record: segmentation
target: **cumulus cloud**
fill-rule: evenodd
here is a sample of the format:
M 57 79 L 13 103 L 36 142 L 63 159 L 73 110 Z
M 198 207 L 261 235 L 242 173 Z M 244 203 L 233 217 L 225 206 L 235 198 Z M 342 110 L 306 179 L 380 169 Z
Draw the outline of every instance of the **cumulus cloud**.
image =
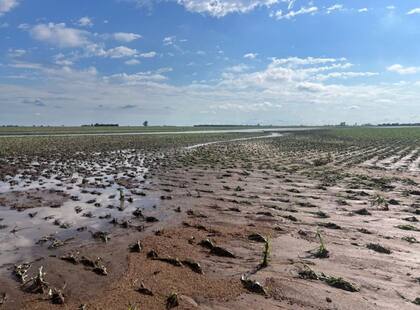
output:
M 119 33 L 115 33 L 111 36 L 116 40 L 122 42 L 131 42 L 139 39 L 143 37 L 139 34 L 133 33 L 117 32 Z
M 163 44 L 166 46 L 168 46 L 173 45 L 176 41 L 176 36 L 167 36 L 169 37 L 165 37 L 163 40 Z
M 13 9 L 18 6 L 19 2 L 18 0 L 0 0 L 0 16 L 12 10 Z
M 62 66 L 64 66 L 68 67 L 73 65 L 73 61 L 69 59 L 67 59 L 65 55 L 61 53 L 59 53 L 53 57 L 55 64 Z
M 254 59 L 259 55 L 256 53 L 248 53 L 243 56 L 243 57 L 247 59 Z
M 141 63 L 139 60 L 135 59 L 131 59 L 124 62 L 126 63 L 124 64 L 132 66 L 137 65 Z
M 367 84 L 365 80 L 360 84 L 355 81 L 351 83 L 340 84 L 340 79 L 351 79 L 370 74 L 365 72 L 347 71 L 353 65 L 344 58 L 312 57 L 291 57 L 287 58 L 274 58 L 263 68 L 243 70 L 226 70 L 218 79 L 182 85 L 172 83 L 167 74 L 172 68 L 163 68 L 152 71 L 143 71 L 131 74 L 123 72 L 105 76 L 100 74 L 93 67 L 82 70 L 73 69 L 69 67 L 45 67 L 44 65 L 19 62 L 13 64 L 14 68 L 28 74 L 37 81 L 49 80 L 49 83 L 0 84 L 0 103 L 16 116 L 17 122 L 26 114 L 11 103 L 24 94 L 28 100 L 40 99 L 44 102 L 53 102 L 63 107 L 60 111 L 62 118 L 53 113 L 48 114 L 50 122 L 66 120 L 72 118 L 81 122 L 87 122 L 98 116 L 98 104 L 105 101 L 107 109 L 101 109 L 111 121 L 119 117 L 125 122 L 134 124 L 139 121 L 130 108 L 122 109 L 123 105 L 135 105 L 147 119 L 168 123 L 174 120 L 179 124 L 187 124 L 191 122 L 212 121 L 227 122 L 237 119 L 243 120 L 254 118 L 276 123 L 279 109 L 289 122 L 298 123 L 305 123 L 336 121 L 336 116 L 345 111 L 351 111 L 354 106 L 360 107 L 352 121 L 363 122 L 374 122 L 379 108 L 386 113 L 403 117 L 410 115 L 418 109 L 416 100 L 420 95 L 419 87 L 413 83 L 385 84 Z M 165 114 L 169 106 L 171 110 L 170 117 Z M 63 99 L 57 99 L 58 91 Z M 29 115 L 27 122 L 33 121 Z M 217 112 L 223 110 L 222 114 Z
M 130 48 L 125 46 L 117 46 L 119 47 L 112 48 L 106 51 L 104 55 L 107 57 L 113 58 L 117 58 L 130 57 L 134 56 L 138 54 L 138 51 L 135 49 Z
M 227 87 L 232 87 L 240 89 L 245 89 L 251 87 L 259 89 L 266 89 L 272 91 L 275 89 L 296 89 L 314 92 L 329 89 L 320 82 L 334 78 L 353 78 L 361 76 L 371 76 L 376 73 L 356 72 L 352 72 L 344 71 L 353 66 L 344 58 L 326 58 L 308 57 L 304 58 L 294 57 L 287 58 L 273 58 L 265 70 L 252 72 L 248 72 L 245 70 L 226 70 L 223 76 L 222 84 Z M 237 68 L 242 68 L 240 64 Z M 236 67 L 230 67 L 229 69 Z
M 238 13 L 247 13 L 259 7 L 270 7 L 280 2 L 287 2 L 291 8 L 296 0 L 169 0 L 177 3 L 182 6 L 187 10 L 191 12 L 209 15 L 218 18 L 223 17 L 229 14 Z M 136 3 L 140 7 L 145 7 L 150 9 L 154 3 L 160 0 L 124 0 L 127 1 Z
M 362 9 L 358 9 L 359 14 L 360 13 L 364 13 L 369 11 L 369 9 L 367 8 L 360 8 Z
M 304 82 L 298 83 L 296 87 L 297 89 L 297 90 L 309 92 L 320 92 L 325 90 L 326 88 L 325 86 L 319 83 L 307 82 L 306 81 Z
M 401 75 L 408 75 L 413 74 L 420 73 L 420 67 L 413 67 L 415 66 L 406 67 L 399 64 L 395 64 L 388 67 L 387 68 L 388 71 L 400 74 Z
M 82 47 L 89 43 L 88 37 L 89 33 L 85 31 L 73 28 L 67 27 L 65 23 L 53 24 L 55 23 L 50 23 L 46 24 L 40 24 L 36 25 L 30 29 L 30 33 L 33 38 L 39 41 L 45 42 L 59 47 L 66 48 Z
M 93 26 L 93 22 L 92 22 L 91 18 L 90 18 L 86 16 L 81 18 L 80 18 L 77 23 L 77 25 L 78 25 L 82 27 L 89 27 Z
M 215 17 L 223 17 L 229 14 L 234 13 L 246 13 L 263 6 L 269 7 L 279 2 L 277 0 L 177 0 L 177 3 L 185 7 L 188 11 L 193 12 L 205 14 Z
M 135 58 L 139 57 L 146 58 L 153 58 L 158 54 L 154 51 L 141 53 L 137 50 L 123 45 L 107 49 L 101 40 L 109 38 L 109 34 L 103 35 L 96 35 L 84 30 L 67 27 L 65 23 L 54 24 L 53 22 L 47 24 L 40 24 L 33 26 L 27 25 L 20 27 L 24 30 L 28 30 L 32 37 L 36 40 L 47 43 L 62 48 L 77 48 L 81 49 L 82 53 L 73 54 L 73 60 L 68 59 L 64 59 L 64 55 L 60 54 L 59 58 L 55 59 L 55 63 L 67 66 L 73 65 L 74 60 L 89 57 L 103 57 L 115 59 L 130 57 Z M 123 33 L 122 32 L 112 34 L 112 38 L 119 41 L 129 42 L 141 38 L 140 35 L 133 33 Z M 132 61 L 126 64 L 137 64 Z

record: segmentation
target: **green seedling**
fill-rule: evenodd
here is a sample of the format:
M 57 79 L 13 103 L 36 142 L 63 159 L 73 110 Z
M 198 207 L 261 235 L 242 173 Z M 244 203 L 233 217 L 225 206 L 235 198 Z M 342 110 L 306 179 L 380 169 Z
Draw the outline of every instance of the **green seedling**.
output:
M 314 255 L 315 257 L 320 258 L 328 258 L 329 256 L 329 252 L 326 247 L 320 232 L 318 228 L 316 235 L 318 238 L 320 242 L 320 245 L 318 249 Z
M 269 262 L 270 258 L 269 258 L 271 250 L 270 243 L 269 239 L 267 237 L 264 245 L 263 258 L 261 263 L 261 267 L 263 268 L 267 267 Z

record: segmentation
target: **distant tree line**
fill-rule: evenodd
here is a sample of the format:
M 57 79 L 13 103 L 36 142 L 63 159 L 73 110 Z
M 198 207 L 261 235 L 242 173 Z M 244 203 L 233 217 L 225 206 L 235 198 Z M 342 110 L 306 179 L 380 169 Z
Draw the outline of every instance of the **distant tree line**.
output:
M 94 124 L 86 125 L 82 125 L 82 127 L 119 127 L 119 124 L 108 124 L 96 123 Z
M 382 124 L 378 124 L 378 126 L 382 127 L 386 126 L 389 127 L 406 126 L 420 126 L 420 123 L 384 123 Z

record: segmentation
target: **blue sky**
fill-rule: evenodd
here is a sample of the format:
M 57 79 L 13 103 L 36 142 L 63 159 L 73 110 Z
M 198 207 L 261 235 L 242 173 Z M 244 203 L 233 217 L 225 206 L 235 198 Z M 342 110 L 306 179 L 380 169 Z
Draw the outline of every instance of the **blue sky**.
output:
M 420 122 L 420 1 L 382 1 L 232 0 L 41 0 L 0 0 L 0 124 L 37 125 L 76 125 L 95 122 L 108 122 L 133 125 L 141 124 L 146 118 L 151 124 L 186 125 L 203 123 L 262 124 L 332 124 L 344 121 L 349 123 Z

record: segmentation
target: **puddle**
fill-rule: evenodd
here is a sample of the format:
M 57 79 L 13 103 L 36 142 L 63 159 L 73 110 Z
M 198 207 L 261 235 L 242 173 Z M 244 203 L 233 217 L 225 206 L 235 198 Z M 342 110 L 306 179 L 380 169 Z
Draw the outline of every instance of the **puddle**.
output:
M 76 156 L 58 161 L 54 160 L 48 161 L 33 160 L 27 162 L 26 168 L 0 182 L 0 273 L 5 271 L 10 265 L 24 261 L 30 261 L 40 256 L 46 256 L 54 253 L 48 250 L 51 240 L 39 243 L 41 239 L 51 236 L 56 240 L 65 241 L 75 244 L 83 244 L 87 242 L 93 242 L 92 233 L 98 231 L 115 232 L 115 225 L 110 222 L 114 219 L 119 223 L 130 220 L 134 225 L 141 226 L 145 222 L 137 221 L 133 216 L 133 211 L 140 209 L 146 216 L 152 215 L 162 220 L 165 216 L 163 210 L 155 209 L 161 200 L 158 193 L 145 195 L 143 191 L 150 185 L 146 175 L 148 171 L 146 163 L 153 157 L 135 150 L 123 150 L 114 152 L 96 153 L 85 156 Z M 212 144 L 276 137 L 283 135 L 275 131 L 267 135 L 191 145 L 186 149 L 192 149 Z M 9 159 L 9 164 L 24 158 Z M 121 201 L 121 189 L 124 197 Z
M 277 132 L 272 132 L 268 135 L 260 136 L 241 138 L 239 138 L 228 140 L 224 140 L 209 142 L 205 143 L 197 144 L 190 146 L 186 147 L 186 149 L 193 149 L 209 145 L 225 143 L 230 142 L 244 141 L 248 140 L 263 139 L 276 137 L 280 137 L 284 135 Z
M 34 162 L 18 175 L 9 178 L 4 182 L 0 182 L 0 199 L 7 200 L 7 204 L 2 206 L 0 201 L 0 264 L 0 272 L 9 265 L 21 260 L 31 260 L 41 253 L 46 253 L 49 243 L 37 244 L 40 239 L 50 235 L 61 241 L 71 239 L 70 242 L 79 243 L 92 240 L 91 232 L 102 231 L 111 231 L 115 225 L 110 223 L 113 218 L 120 222 L 133 219 L 132 212 L 139 208 L 147 215 L 151 213 L 159 218 L 154 209 L 161 197 L 148 195 L 144 197 L 142 191 L 149 183 L 144 177 L 148 170 L 144 166 L 145 157 L 133 150 L 128 150 L 105 154 L 96 153 L 88 160 L 73 160 L 49 163 L 45 169 L 38 169 L 43 163 Z M 55 208 L 47 207 L 32 207 L 37 201 L 33 201 L 34 197 L 48 196 L 52 192 L 57 192 L 65 196 L 60 207 Z M 21 206 L 20 211 L 9 208 L 14 205 Z M 120 200 L 120 188 L 124 195 L 124 201 Z M 34 178 L 35 169 L 39 176 Z

